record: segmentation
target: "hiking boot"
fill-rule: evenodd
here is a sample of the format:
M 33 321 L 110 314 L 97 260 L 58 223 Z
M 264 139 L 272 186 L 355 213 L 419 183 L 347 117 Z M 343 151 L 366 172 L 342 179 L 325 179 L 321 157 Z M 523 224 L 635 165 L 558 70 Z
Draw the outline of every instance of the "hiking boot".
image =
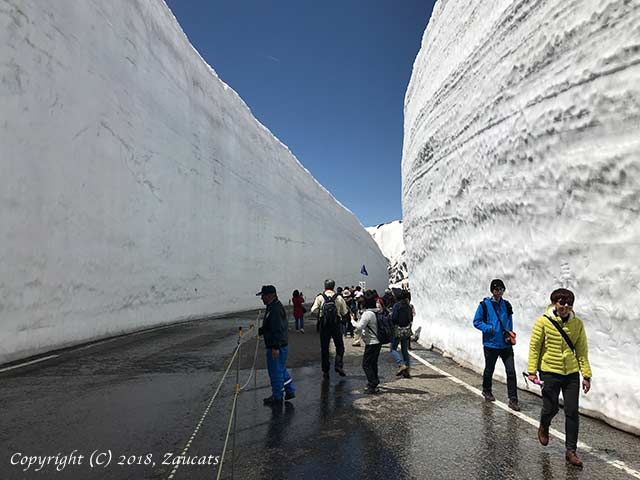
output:
M 566 461 L 572 465 L 576 466 L 577 467 L 583 467 L 583 463 L 574 450 L 567 450 L 565 454 Z
M 541 423 L 538 430 L 538 439 L 540 443 L 544 446 L 548 445 L 549 441 L 549 433 L 548 428 L 545 428 Z
M 493 402 L 496 400 L 491 391 L 483 391 L 482 394 L 483 398 L 484 396 L 485 401 L 492 402 Z
M 404 374 L 402 373 L 409 368 L 404 364 L 402 364 L 399 368 L 397 372 L 396 371 L 396 376 L 400 376 Z
M 517 399 L 510 399 L 508 403 L 508 407 L 513 410 L 518 412 L 521 411 L 521 408 Z
M 263 405 L 268 406 L 281 406 L 282 404 L 282 398 L 278 399 L 277 399 L 272 396 L 263 399 Z
M 290 400 L 294 398 L 296 396 L 294 392 L 285 392 L 284 400 Z
M 408 366 L 402 373 L 403 377 L 406 378 L 411 378 L 410 369 Z
M 335 370 L 340 376 L 345 377 L 346 375 L 345 371 L 341 368 L 336 367 Z
M 370 386 L 366 386 L 363 392 L 363 393 L 368 394 L 377 394 L 379 393 L 379 389 L 376 385 L 376 387 Z

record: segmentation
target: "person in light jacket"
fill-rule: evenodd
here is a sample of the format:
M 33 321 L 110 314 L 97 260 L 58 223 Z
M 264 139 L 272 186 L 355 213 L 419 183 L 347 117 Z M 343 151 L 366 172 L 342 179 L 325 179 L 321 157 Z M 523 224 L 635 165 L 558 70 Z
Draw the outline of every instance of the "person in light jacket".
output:
M 367 290 L 363 297 L 363 310 L 360 312 L 358 321 L 352 321 L 354 328 L 360 332 L 362 340 L 365 345 L 362 367 L 367 378 L 367 384 L 364 393 L 373 394 L 378 393 L 378 386 L 380 382 L 378 372 L 378 360 L 382 345 L 377 339 L 376 296 L 373 291 Z
M 582 468 L 583 464 L 576 453 L 579 427 L 580 372 L 583 376 L 582 387 L 585 394 L 590 390 L 592 372 L 589 364 L 587 338 L 582 320 L 575 315 L 573 308 L 575 297 L 574 293 L 567 289 L 561 288 L 553 291 L 550 296 L 551 303 L 542 316 L 537 319 L 534 325 L 530 343 L 527 374 L 532 383 L 536 378 L 536 373 L 540 372 L 540 379 L 544 382 L 542 391 L 543 403 L 538 434 L 539 442 L 545 447 L 549 441 L 549 428 L 552 420 L 559 410 L 559 393 L 563 394 L 565 421 L 565 459 L 572 465 Z M 561 329 L 573 345 L 574 351 L 562 335 Z

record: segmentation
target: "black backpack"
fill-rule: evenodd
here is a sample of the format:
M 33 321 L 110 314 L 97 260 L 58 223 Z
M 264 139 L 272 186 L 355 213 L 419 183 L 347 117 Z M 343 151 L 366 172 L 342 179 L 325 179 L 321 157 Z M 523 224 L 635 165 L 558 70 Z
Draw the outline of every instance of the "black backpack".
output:
M 483 323 L 487 323 L 488 318 L 487 317 L 487 307 L 485 302 L 484 300 L 480 302 L 480 303 L 483 313 Z M 503 299 L 506 305 L 506 307 L 508 315 L 512 315 L 513 314 L 513 310 L 512 306 L 509 301 Z M 496 314 L 497 316 L 497 311 Z
M 337 293 L 332 297 L 328 297 L 323 292 L 324 303 L 322 307 L 322 324 L 326 326 L 331 326 L 339 324 L 339 317 L 336 303 L 337 297 Z
M 397 311 L 398 317 L 398 327 L 408 327 L 413 320 L 413 313 L 410 305 L 406 301 L 401 301 Z
M 378 340 L 382 345 L 387 344 L 391 342 L 394 336 L 394 327 L 392 323 L 390 315 L 386 309 L 382 309 L 382 311 L 375 311 L 377 326 L 377 335 L 375 332 L 374 334 Z M 373 333 L 372 329 L 369 330 Z

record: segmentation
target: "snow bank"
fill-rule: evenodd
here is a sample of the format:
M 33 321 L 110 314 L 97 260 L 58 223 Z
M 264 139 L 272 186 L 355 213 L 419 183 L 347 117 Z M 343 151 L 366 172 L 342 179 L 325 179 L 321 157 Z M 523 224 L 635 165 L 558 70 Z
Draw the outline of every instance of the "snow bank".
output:
M 263 283 L 274 283 L 285 300 L 296 287 L 309 295 L 321 289 L 324 278 L 333 277 L 341 284 L 357 283 L 362 263 L 369 269 L 368 282 L 380 289 L 386 285 L 386 259 L 353 214 L 340 205 L 266 128 L 258 123 L 240 97 L 222 82 L 192 47 L 168 8 L 162 1 L 122 0 L 103 2 L 44 2 L 8 0 L 0 11 L 0 177 L 3 183 L 0 192 L 0 363 L 66 345 L 180 319 L 259 307 L 260 301 L 254 294 Z
M 383 254 L 389 261 L 389 285 L 400 287 L 408 280 L 407 273 L 407 266 L 405 260 L 405 247 L 403 237 L 402 221 L 394 221 L 392 222 L 378 225 L 374 227 L 367 227 L 366 229 L 372 236 L 380 248 Z
M 576 311 L 585 321 L 594 376 L 592 392 L 582 398 L 580 406 L 615 425 L 640 432 L 640 357 L 637 352 L 640 341 L 640 128 L 640 3 L 625 1 L 502 0 L 458 2 L 438 1 L 417 56 L 405 101 L 405 130 L 402 171 L 405 242 L 413 295 L 425 342 L 433 343 L 458 360 L 482 369 L 481 334 L 470 323 L 479 301 L 488 293 L 490 279 L 501 276 L 507 284 L 506 298 L 513 302 L 519 342 L 515 350 L 518 370 L 525 370 L 533 321 L 543 312 L 552 290 L 563 285 L 576 291 Z

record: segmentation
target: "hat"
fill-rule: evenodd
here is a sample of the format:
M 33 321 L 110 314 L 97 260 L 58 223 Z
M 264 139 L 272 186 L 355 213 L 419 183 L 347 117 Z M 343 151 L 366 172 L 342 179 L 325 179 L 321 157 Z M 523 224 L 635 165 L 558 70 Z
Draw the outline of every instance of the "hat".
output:
M 498 288 L 501 288 L 506 290 L 506 287 L 504 283 L 501 279 L 493 279 L 491 282 L 490 287 L 490 291 L 493 291 Z
M 260 292 L 257 293 L 256 296 L 259 296 L 267 294 L 276 294 L 276 290 L 275 286 L 271 285 L 263 285 Z
M 349 289 L 344 289 L 342 293 L 343 297 L 350 297 L 351 295 L 351 293 Z

